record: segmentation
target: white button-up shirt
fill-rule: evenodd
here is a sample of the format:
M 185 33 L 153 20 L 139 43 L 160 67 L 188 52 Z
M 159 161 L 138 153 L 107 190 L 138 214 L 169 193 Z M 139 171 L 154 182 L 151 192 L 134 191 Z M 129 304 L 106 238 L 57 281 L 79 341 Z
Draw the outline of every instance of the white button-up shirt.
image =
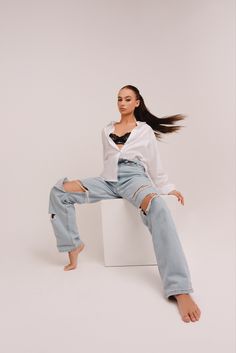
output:
M 118 181 L 118 159 L 121 158 L 129 159 L 138 158 L 143 163 L 146 173 L 152 184 L 157 190 L 157 194 L 166 194 L 175 189 L 175 184 L 168 182 L 168 176 L 163 169 L 158 146 L 158 142 L 152 128 L 145 122 L 136 121 L 137 125 L 132 131 L 124 145 L 120 149 L 111 138 L 109 135 L 112 131 L 114 134 L 114 125 L 117 121 L 112 121 L 102 129 L 103 157 L 103 162 L 104 164 L 102 173 L 99 176 L 108 181 Z

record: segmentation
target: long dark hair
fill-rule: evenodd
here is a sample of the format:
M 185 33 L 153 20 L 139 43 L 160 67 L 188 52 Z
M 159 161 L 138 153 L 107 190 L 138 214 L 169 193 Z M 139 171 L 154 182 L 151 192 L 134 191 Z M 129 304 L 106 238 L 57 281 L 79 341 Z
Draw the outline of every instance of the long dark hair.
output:
M 181 114 L 177 114 L 169 116 L 165 116 L 161 118 L 159 118 L 151 113 L 146 106 L 144 102 L 144 100 L 139 91 L 138 88 L 132 85 L 126 85 L 121 88 L 122 89 L 127 88 L 132 90 L 135 94 L 136 95 L 136 99 L 140 100 L 140 102 L 139 106 L 135 108 L 134 113 L 136 120 L 140 121 L 145 122 L 154 130 L 154 133 L 157 139 L 161 139 L 163 134 L 176 132 L 184 126 L 179 126 L 173 125 L 176 121 L 178 121 L 182 120 L 186 118 L 186 115 Z M 168 125 L 172 125 L 174 126 L 166 126 Z

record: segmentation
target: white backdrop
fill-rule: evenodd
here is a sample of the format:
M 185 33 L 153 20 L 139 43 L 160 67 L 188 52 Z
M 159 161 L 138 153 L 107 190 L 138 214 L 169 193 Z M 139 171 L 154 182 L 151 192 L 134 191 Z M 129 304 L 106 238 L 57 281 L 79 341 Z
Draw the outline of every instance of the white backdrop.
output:
M 153 0 L 141 1 L 99 1 L 51 0 L 25 1 L 0 1 L 1 31 L 1 194 L 1 247 L 2 271 L 9 267 L 20 266 L 36 259 L 51 257 L 59 259 L 48 213 L 48 199 L 50 189 L 58 179 L 64 176 L 77 179 L 98 175 L 102 169 L 102 155 L 101 128 L 109 122 L 120 118 L 116 103 L 118 90 L 125 84 L 132 84 L 138 87 L 150 111 L 159 117 L 179 113 L 188 115 L 180 132 L 164 136 L 163 142 L 160 146 L 163 163 L 170 179 L 185 198 L 185 206 L 179 204 L 173 216 L 177 224 L 190 266 L 195 266 L 205 255 L 210 263 L 223 262 L 231 272 L 234 267 L 235 163 L 235 107 L 234 103 L 235 87 L 235 24 L 234 1 Z M 88 245 L 90 260 L 102 258 L 101 229 L 98 204 L 78 206 L 81 237 Z M 193 250 L 199 250 L 199 258 L 193 255 Z M 230 293 L 235 289 L 227 284 L 227 289 Z M 9 252 L 14 255 L 9 261 Z

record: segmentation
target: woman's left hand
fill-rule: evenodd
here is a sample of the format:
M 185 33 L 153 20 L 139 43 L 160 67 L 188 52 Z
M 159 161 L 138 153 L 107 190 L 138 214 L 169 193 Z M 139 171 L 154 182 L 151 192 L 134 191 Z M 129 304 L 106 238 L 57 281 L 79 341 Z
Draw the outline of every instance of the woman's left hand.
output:
M 178 191 L 176 190 L 173 190 L 167 194 L 169 195 L 173 195 L 177 197 L 179 202 L 180 200 L 181 202 L 181 204 L 184 205 L 184 198 L 182 194 Z

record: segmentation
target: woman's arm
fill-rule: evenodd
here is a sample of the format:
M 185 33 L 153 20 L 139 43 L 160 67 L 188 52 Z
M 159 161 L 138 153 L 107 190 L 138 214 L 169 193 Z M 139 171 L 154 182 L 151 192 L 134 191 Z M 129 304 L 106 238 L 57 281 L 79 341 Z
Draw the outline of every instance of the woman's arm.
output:
M 153 130 L 150 130 L 150 134 L 148 148 L 148 165 L 149 173 L 154 183 L 158 190 L 159 194 L 163 194 L 166 195 L 170 192 L 174 190 L 175 190 L 175 184 L 169 182 L 169 180 L 168 176 L 164 170 L 162 163 L 157 141 Z
M 183 206 L 184 204 L 184 198 L 183 196 L 180 192 L 175 189 L 175 185 L 174 184 L 169 182 L 168 177 L 163 168 L 163 167 L 158 146 L 156 138 L 154 133 L 152 129 L 150 135 L 150 139 L 148 151 L 148 163 L 149 173 L 152 179 L 158 190 L 159 194 L 165 194 L 172 195 L 176 196 L 181 203 Z

